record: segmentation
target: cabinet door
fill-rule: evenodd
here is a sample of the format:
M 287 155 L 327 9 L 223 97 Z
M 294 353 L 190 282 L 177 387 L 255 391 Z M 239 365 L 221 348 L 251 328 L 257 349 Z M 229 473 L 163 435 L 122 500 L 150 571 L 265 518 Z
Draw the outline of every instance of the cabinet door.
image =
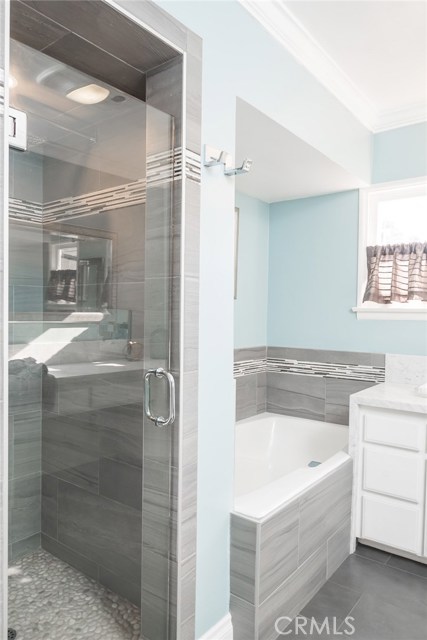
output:
M 386 447 L 377 447 L 373 448 L 365 447 L 363 459 L 363 489 L 417 503 L 422 501 L 424 490 L 424 462 L 421 457 L 414 453 L 396 450 Z
M 419 507 L 390 499 L 370 496 L 362 496 L 362 518 L 361 537 L 399 549 L 421 555 L 422 551 L 422 526 L 423 510 Z

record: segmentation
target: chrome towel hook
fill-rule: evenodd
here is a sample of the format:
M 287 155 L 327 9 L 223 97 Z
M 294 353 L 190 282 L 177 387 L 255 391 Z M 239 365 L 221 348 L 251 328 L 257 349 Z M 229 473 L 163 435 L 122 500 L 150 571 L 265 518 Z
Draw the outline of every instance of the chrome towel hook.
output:
M 232 155 L 223 150 L 218 149 L 209 145 L 204 145 L 204 166 L 209 167 L 220 165 L 222 164 L 224 168 L 224 174 L 227 176 L 231 176 L 243 174 L 249 172 L 252 165 L 252 160 L 248 158 L 245 159 L 240 167 L 233 167 Z

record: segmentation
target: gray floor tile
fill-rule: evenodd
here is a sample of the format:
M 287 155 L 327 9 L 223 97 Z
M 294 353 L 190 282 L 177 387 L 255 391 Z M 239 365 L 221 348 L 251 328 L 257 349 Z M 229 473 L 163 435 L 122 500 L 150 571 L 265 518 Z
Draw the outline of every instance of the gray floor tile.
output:
M 354 620 L 355 633 L 351 637 L 357 640 L 425 640 L 427 623 L 427 610 L 410 611 L 390 603 L 377 596 L 369 594 L 364 594 L 351 613 Z
M 350 589 L 333 583 L 329 580 L 320 590 L 303 610 L 298 614 L 309 618 L 314 617 L 318 622 L 326 617 L 332 618 L 335 617 L 340 625 L 356 604 L 360 599 L 362 592 Z
M 320 639 L 351 637 L 357 640 L 423 640 L 427 626 L 427 584 L 424 578 L 424 565 L 377 550 L 364 545 L 358 545 L 357 554 L 352 555 L 302 610 L 287 629 L 286 637 L 293 640 L 303 636 Z M 354 624 L 355 630 L 352 634 L 348 623 Z M 318 626 L 311 626 L 313 618 Z M 407 573 L 410 569 L 414 574 Z
M 391 555 L 387 561 L 387 565 L 394 568 L 414 574 L 423 578 L 427 579 L 427 565 L 395 555 Z M 427 584 L 426 589 L 427 591 Z
M 332 581 L 343 586 L 357 591 L 360 590 L 373 597 L 380 597 L 386 599 L 389 603 L 403 608 L 412 613 L 419 613 L 422 608 L 427 613 L 427 592 L 425 579 L 391 567 L 374 562 L 353 554 L 341 566 L 332 577 Z
M 373 560 L 382 564 L 386 564 L 391 557 L 391 554 L 375 548 L 364 545 L 359 544 L 358 543 L 355 554 L 368 559 Z

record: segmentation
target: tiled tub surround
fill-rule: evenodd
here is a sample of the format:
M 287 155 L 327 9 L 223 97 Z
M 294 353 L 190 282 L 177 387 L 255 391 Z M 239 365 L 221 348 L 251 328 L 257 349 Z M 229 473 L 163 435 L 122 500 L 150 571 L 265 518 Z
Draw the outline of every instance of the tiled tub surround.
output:
M 239 420 L 266 411 L 342 424 L 349 424 L 349 395 L 384 381 L 385 369 L 385 355 L 379 354 L 261 346 L 247 349 L 236 349 L 234 356 L 234 374 L 236 381 L 236 419 Z
M 231 608 L 235 640 L 275 640 L 281 636 L 275 628 L 276 620 L 284 615 L 290 619 L 297 615 L 349 555 L 352 471 L 352 462 L 348 458 L 344 463 L 314 485 L 270 515 L 260 520 L 235 513 L 231 514 Z M 290 621 L 282 619 L 279 625 L 279 632 L 285 628 Z

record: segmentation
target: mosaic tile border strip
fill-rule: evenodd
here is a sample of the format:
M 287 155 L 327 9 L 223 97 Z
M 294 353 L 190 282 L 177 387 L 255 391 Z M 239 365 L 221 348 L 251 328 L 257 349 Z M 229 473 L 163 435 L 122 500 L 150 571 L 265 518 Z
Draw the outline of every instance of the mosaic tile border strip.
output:
M 9 198 L 9 217 L 15 220 L 30 222 L 39 224 L 43 224 L 43 204 L 31 201 Z
M 117 210 L 126 207 L 145 203 L 147 186 L 154 186 L 181 179 L 182 175 L 182 157 L 181 148 L 177 148 L 173 152 L 169 151 L 151 155 L 147 161 L 147 178 L 125 184 L 91 192 L 72 198 L 68 198 L 42 203 L 14 198 L 9 199 L 9 214 L 11 219 L 39 224 L 63 221 L 70 218 L 75 218 L 107 211 Z M 186 176 L 193 181 L 200 182 L 201 172 L 201 162 L 199 154 L 187 150 L 186 163 Z
M 150 155 L 147 160 L 147 184 L 150 185 L 161 183 L 171 180 L 176 180 L 182 178 L 182 150 L 178 146 L 173 152 L 167 151 Z M 185 176 L 194 181 L 200 183 L 201 179 L 201 155 L 186 148 L 185 161 Z
M 173 150 L 169 150 L 155 154 L 152 154 L 147 157 L 147 166 L 146 170 L 147 182 L 147 186 L 152 186 L 158 184 L 163 184 L 175 180 L 180 179 L 182 175 L 182 155 L 181 148 L 176 148 Z
M 114 210 L 129 206 L 146 203 L 146 186 L 145 179 L 122 185 L 112 187 L 82 195 L 74 198 L 69 198 L 47 202 L 42 205 L 43 211 L 42 219 L 44 223 L 49 222 L 60 221 L 72 217 L 78 217 L 110 210 Z
M 236 362 L 235 361 L 233 369 L 234 377 L 235 378 L 253 374 L 262 373 L 267 371 L 267 358 L 261 359 L 255 359 Z
M 4 95 L 5 91 L 4 86 L 4 70 L 0 68 L 0 115 L 4 115 Z
M 201 156 L 197 153 L 188 149 L 187 148 L 186 155 L 186 169 L 185 174 L 187 178 L 196 182 L 199 183 L 201 182 Z
M 40 224 L 61 221 L 111 210 L 121 209 L 128 206 L 146 203 L 146 187 L 145 179 L 116 187 L 112 187 L 82 195 L 74 198 L 67 198 L 59 200 L 41 203 L 13 198 L 9 198 L 9 215 L 12 219 Z
M 264 359 L 257 359 L 238 362 L 234 363 L 234 377 L 236 378 L 257 373 L 269 372 L 270 373 L 285 373 L 297 375 L 310 375 L 316 377 L 321 377 L 362 381 L 380 383 L 385 381 L 385 368 L 365 365 L 349 365 L 345 364 L 302 361 L 280 358 L 266 358 Z

